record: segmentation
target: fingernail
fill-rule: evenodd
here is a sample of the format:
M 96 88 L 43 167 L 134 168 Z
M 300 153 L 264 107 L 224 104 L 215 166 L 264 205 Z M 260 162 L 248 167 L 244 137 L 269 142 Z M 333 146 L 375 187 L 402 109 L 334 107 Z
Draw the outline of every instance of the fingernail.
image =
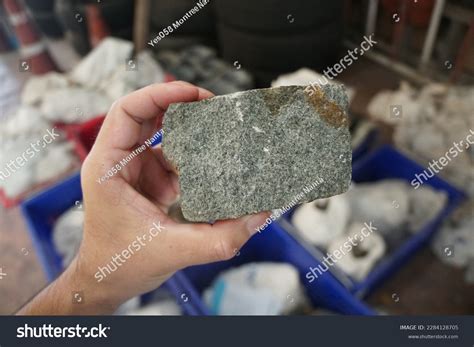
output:
M 250 216 L 246 224 L 247 228 L 248 232 L 249 230 L 250 235 L 254 235 L 255 233 L 259 232 L 261 227 L 265 224 L 266 219 L 269 218 L 270 214 L 269 212 L 266 212 L 262 213 L 258 213 L 260 214 Z

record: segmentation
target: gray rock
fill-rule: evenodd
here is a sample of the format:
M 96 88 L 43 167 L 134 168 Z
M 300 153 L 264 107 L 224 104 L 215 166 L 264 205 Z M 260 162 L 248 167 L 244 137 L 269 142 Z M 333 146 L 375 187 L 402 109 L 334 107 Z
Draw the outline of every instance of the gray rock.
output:
M 233 218 L 262 211 L 267 211 L 344 193 L 348 189 L 351 178 L 351 150 L 347 111 L 348 103 L 344 87 L 327 85 L 313 94 L 305 92 L 304 87 L 294 86 L 254 90 L 216 97 L 198 102 L 173 104 L 167 110 L 163 124 L 163 150 L 166 157 L 178 169 L 181 192 L 181 206 L 185 218 L 191 221 L 206 221 Z

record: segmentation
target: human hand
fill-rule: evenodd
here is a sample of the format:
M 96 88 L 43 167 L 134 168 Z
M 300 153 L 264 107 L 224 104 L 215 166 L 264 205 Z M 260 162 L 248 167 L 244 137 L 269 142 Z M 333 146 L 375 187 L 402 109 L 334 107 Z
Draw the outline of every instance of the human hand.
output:
M 111 313 L 122 303 L 128 299 L 155 289 L 170 277 L 177 270 L 193 265 L 224 260 L 232 258 L 268 216 L 267 212 L 232 220 L 219 221 L 214 224 L 182 224 L 171 219 L 168 215 L 169 208 L 179 197 L 178 179 L 174 171 L 164 159 L 160 148 L 146 147 L 111 177 L 105 180 L 100 180 L 110 169 L 118 164 L 149 139 L 160 129 L 164 113 L 171 103 L 196 101 L 214 96 L 210 92 L 185 82 L 172 82 L 152 85 L 132 93 L 115 102 L 108 113 L 94 145 L 82 168 L 81 177 L 85 215 L 83 240 L 77 257 L 59 280 L 60 286 L 67 291 L 82 291 L 85 297 L 84 304 L 65 308 L 62 313 Z

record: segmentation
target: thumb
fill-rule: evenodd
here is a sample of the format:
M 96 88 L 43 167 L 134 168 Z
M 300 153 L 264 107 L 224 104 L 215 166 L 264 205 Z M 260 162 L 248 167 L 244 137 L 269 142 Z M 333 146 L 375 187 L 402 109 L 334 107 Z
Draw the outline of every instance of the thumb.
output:
M 181 244 L 186 249 L 190 251 L 183 259 L 183 267 L 231 259 L 254 234 L 258 231 L 258 227 L 262 225 L 269 216 L 270 212 L 262 212 L 262 213 L 246 216 L 236 219 L 219 221 L 212 225 L 200 223 L 198 224 L 181 224 L 178 228 L 183 229 Z

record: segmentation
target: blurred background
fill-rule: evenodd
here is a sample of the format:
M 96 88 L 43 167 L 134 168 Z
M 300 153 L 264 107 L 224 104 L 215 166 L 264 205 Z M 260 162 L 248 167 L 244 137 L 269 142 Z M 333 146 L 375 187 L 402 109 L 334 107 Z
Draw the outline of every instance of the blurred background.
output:
M 348 193 L 298 206 L 256 236 L 230 261 L 186 269 L 173 276 L 163 288 L 125 303 L 116 314 L 421 314 L 462 315 L 474 313 L 474 148 L 474 66 L 474 2 L 470 0 L 210 0 L 1 0 L 0 13 L 0 314 L 11 314 L 59 274 L 73 258 L 81 239 L 83 215 L 79 170 L 114 99 L 152 83 L 185 80 L 208 89 L 218 95 L 269 86 L 344 83 L 349 96 L 353 157 L 353 185 Z M 378 229 L 331 267 L 324 259 L 371 220 Z M 64 293 L 79 302 L 84 293 Z

